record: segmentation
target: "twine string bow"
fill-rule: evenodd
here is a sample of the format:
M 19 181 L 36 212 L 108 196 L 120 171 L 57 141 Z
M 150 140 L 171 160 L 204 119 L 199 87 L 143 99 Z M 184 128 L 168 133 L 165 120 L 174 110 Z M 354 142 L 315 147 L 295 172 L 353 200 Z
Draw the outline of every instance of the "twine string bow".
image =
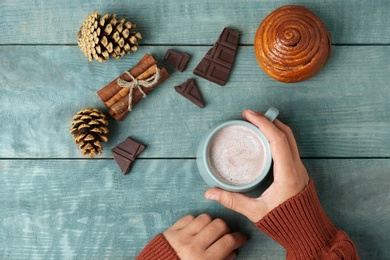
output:
M 142 95 L 143 98 L 146 98 L 146 94 L 142 88 L 148 88 L 152 87 L 157 83 L 161 76 L 160 75 L 160 71 L 157 67 L 156 70 L 155 74 L 144 80 L 139 80 L 134 77 L 133 76 L 130 72 L 126 71 L 125 73 L 131 77 L 132 81 L 127 81 L 120 78 L 117 81 L 118 86 L 123 87 L 128 87 L 129 89 L 129 100 L 128 111 L 132 111 L 133 92 L 135 88 L 139 88 L 138 89 Z

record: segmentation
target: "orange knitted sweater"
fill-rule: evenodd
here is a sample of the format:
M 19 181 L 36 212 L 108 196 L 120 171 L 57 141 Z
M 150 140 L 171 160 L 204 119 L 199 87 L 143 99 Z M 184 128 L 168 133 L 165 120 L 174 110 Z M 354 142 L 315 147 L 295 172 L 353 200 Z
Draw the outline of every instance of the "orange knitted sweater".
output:
M 254 225 L 283 246 L 286 250 L 286 259 L 342 259 L 355 260 L 359 259 L 355 246 L 346 233 L 336 228 L 330 221 L 324 212 L 317 196 L 313 181 L 311 179 L 306 188 L 298 194 L 280 205 L 269 213 Z M 172 260 L 179 259 L 172 247 L 169 244 L 162 234 L 157 234 L 142 251 L 137 258 L 139 260 L 164 259 Z

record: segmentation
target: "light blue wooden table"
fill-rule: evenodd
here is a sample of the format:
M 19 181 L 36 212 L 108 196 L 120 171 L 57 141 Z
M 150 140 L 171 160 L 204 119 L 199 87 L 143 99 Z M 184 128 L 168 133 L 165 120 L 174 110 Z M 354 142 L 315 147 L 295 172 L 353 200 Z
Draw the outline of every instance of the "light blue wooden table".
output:
M 242 109 L 264 110 L 273 104 L 281 110 L 280 119 L 292 127 L 305 165 L 314 180 L 325 211 L 336 226 L 346 231 L 354 241 L 362 259 L 390 259 L 390 43 L 389 0 L 368 1 L 338 0 L 316 1 L 224 1 L 220 0 L 208 1 L 112 1 L 42 1 L 0 0 L 0 259 L 133 259 L 150 239 L 184 215 L 206 212 L 226 220 L 233 230 L 240 230 L 251 238 L 239 252 L 239 259 L 285 259 L 284 249 L 253 226 L 246 218 L 203 199 L 206 186 L 198 174 L 195 161 L 197 144 L 203 133 L 215 124 L 226 120 L 240 118 Z M 315 12 L 325 23 L 331 33 L 332 53 L 329 62 L 314 78 L 298 84 L 279 83 L 265 75 L 256 62 L 253 50 L 253 37 L 260 22 L 274 9 L 284 4 L 301 4 Z M 163 64 L 163 56 L 169 47 L 187 53 L 192 57 L 186 71 L 182 73 L 170 69 L 171 77 L 136 106 L 133 112 L 119 122 L 110 119 L 110 136 L 102 155 L 94 159 L 82 157 L 69 132 L 72 115 L 86 107 L 95 107 L 107 111 L 96 94 L 98 90 L 138 62 L 145 53 L 151 53 Z M 117 60 L 110 59 L 107 63 L 88 62 L 77 45 L 77 31 L 86 17 L 96 8 L 101 13 L 115 13 L 136 23 L 144 38 L 138 52 Z M 227 86 L 221 87 L 193 75 L 192 71 L 216 39 L 225 26 L 241 32 L 240 47 Z M 148 146 L 134 165 L 129 175 L 122 176 L 109 150 L 130 135 Z M 191 77 L 195 77 L 207 107 L 200 109 L 176 93 L 173 88 Z M 270 180 L 250 196 L 258 196 L 266 187 Z

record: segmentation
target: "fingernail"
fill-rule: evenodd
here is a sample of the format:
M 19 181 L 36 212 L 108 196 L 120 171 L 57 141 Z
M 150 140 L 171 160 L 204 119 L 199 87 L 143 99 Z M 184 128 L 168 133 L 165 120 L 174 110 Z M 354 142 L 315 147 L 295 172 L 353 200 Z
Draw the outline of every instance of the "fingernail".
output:
M 254 111 L 250 110 L 245 110 L 245 114 L 246 113 L 254 115 L 256 114 Z
M 217 194 L 210 192 L 206 194 L 206 199 L 211 200 L 218 200 L 219 196 Z

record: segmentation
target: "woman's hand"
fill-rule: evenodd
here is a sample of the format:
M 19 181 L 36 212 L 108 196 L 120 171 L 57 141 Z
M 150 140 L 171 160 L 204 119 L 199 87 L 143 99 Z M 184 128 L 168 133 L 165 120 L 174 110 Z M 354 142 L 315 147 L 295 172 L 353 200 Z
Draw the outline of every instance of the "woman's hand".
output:
M 305 168 L 301 162 L 296 142 L 291 129 L 277 119 L 272 123 L 261 114 L 246 109 L 242 114 L 246 120 L 257 126 L 269 141 L 274 163 L 274 180 L 270 187 L 258 198 L 252 198 L 239 193 L 234 193 L 215 188 L 208 189 L 205 194 L 205 199 L 214 200 L 226 207 L 244 215 L 253 222 L 257 222 L 261 219 L 273 209 L 290 198 L 302 191 L 309 181 L 309 177 Z
M 195 218 L 193 215 L 188 215 L 180 219 L 173 225 L 163 233 L 164 236 L 171 246 L 175 251 L 179 258 L 184 260 L 189 259 L 200 259 L 204 260 L 211 259 L 234 259 L 236 255 L 235 250 L 246 242 L 246 238 L 242 234 L 237 232 L 231 233 L 229 228 L 223 220 L 219 219 L 212 219 L 208 214 L 202 214 Z

